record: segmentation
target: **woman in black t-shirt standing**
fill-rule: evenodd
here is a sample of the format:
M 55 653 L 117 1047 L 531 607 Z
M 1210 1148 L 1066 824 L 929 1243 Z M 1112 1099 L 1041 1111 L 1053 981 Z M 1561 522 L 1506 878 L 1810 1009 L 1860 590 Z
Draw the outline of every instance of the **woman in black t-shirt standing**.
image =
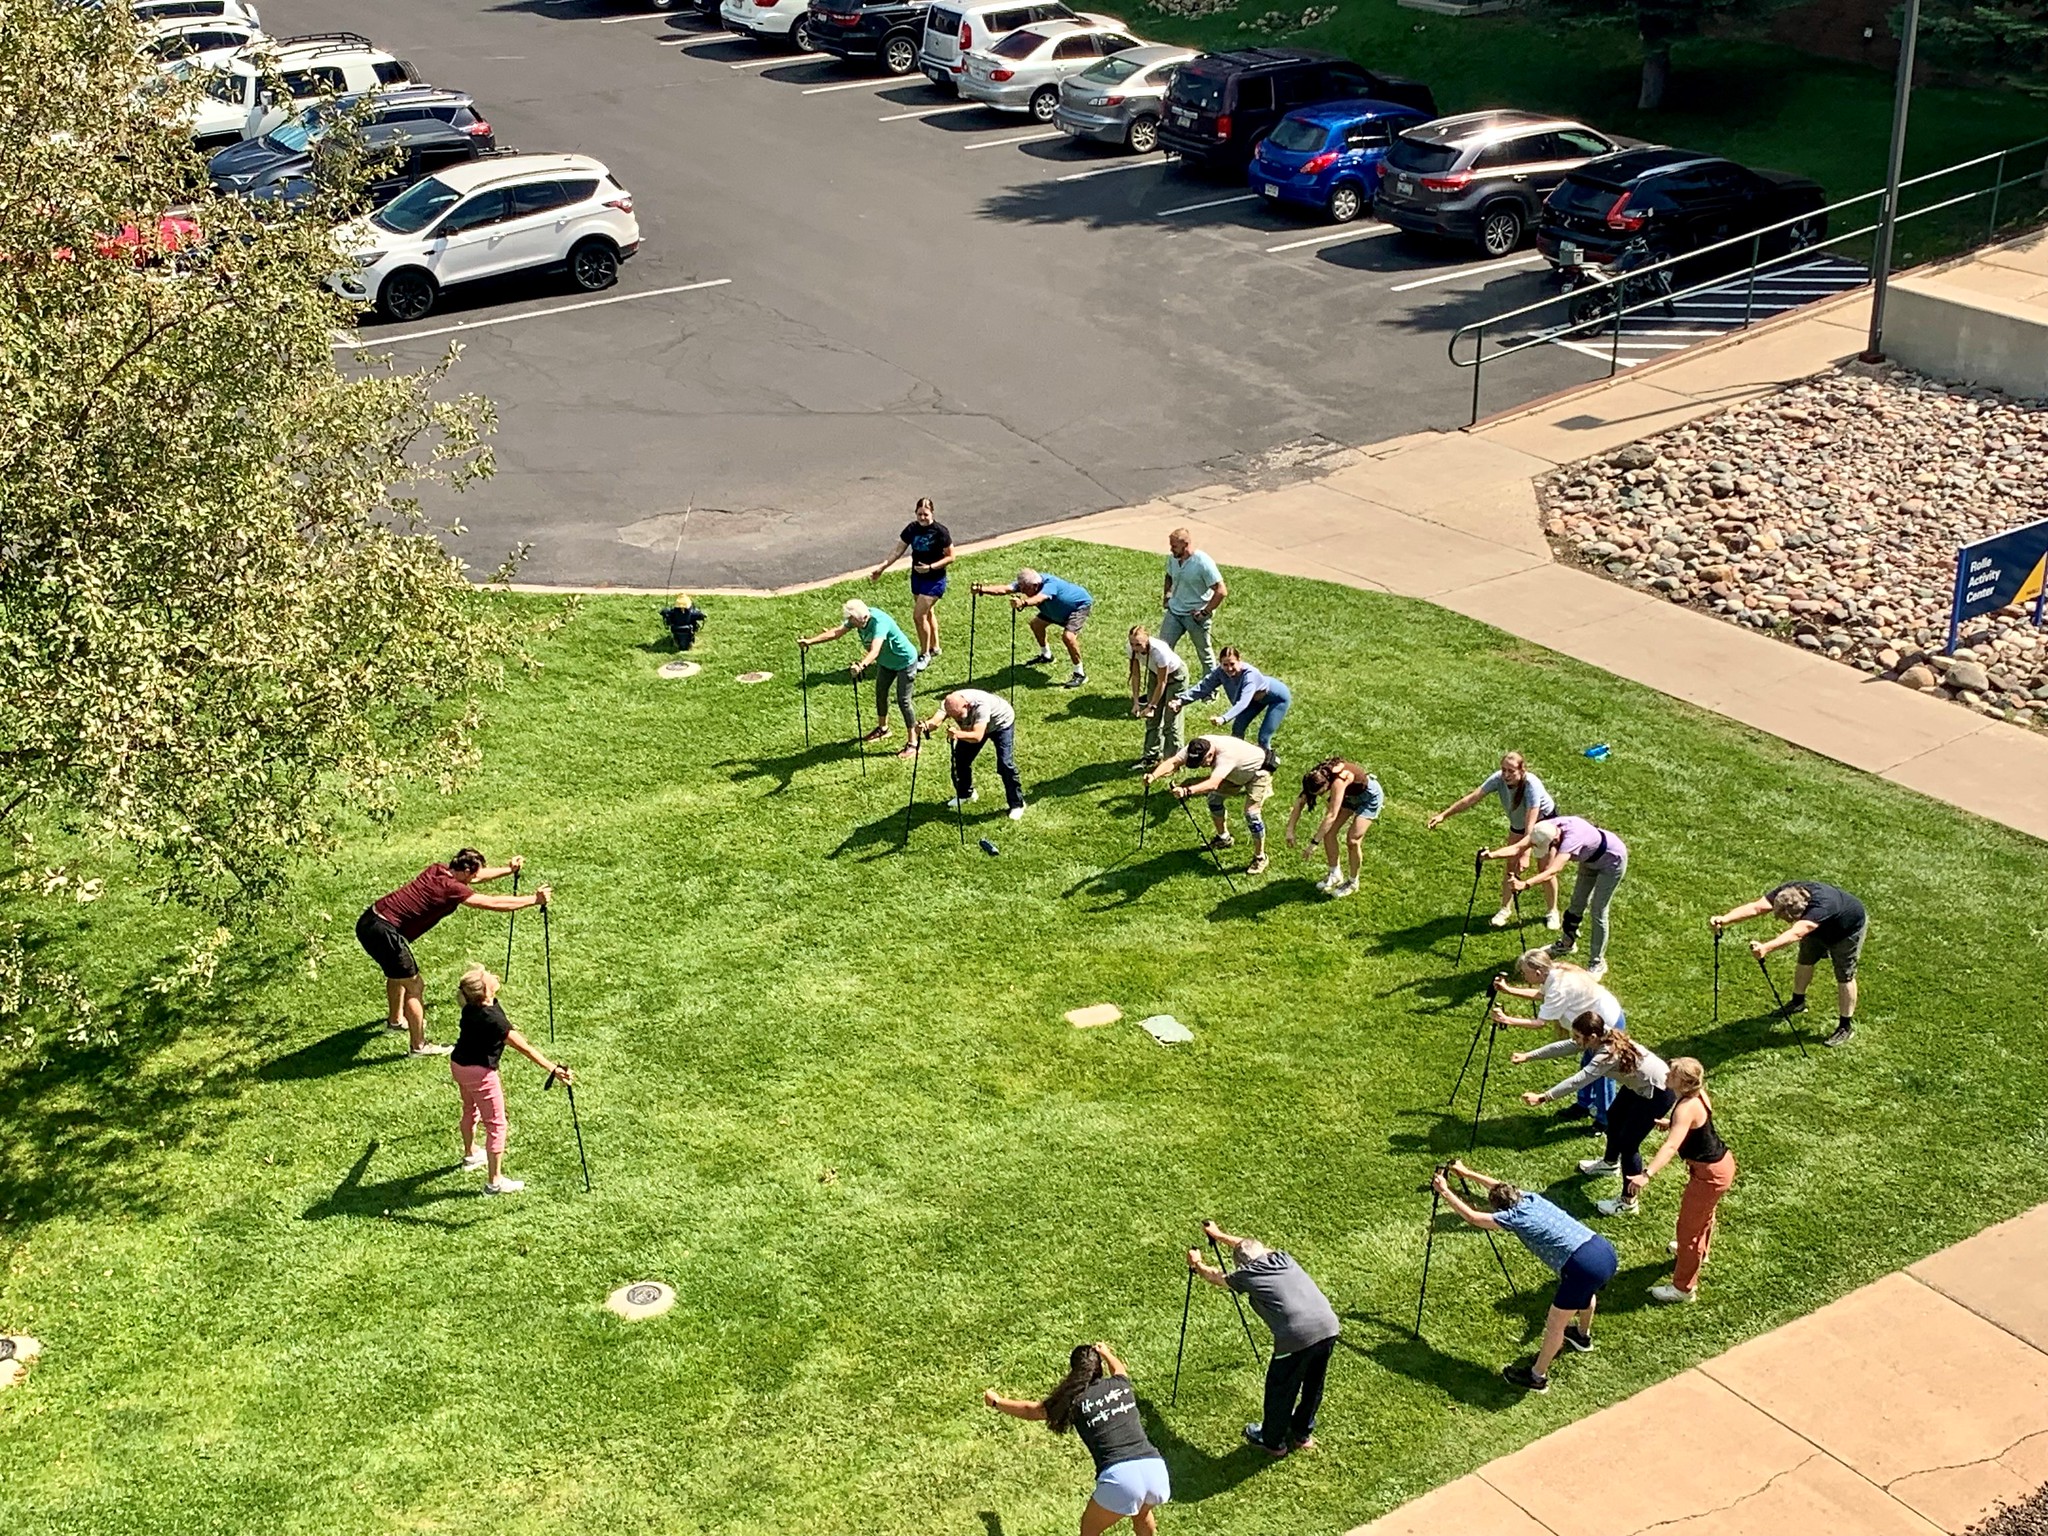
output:
M 508 1045 L 531 1060 L 551 1077 L 573 1084 L 573 1073 L 539 1053 L 511 1025 L 496 997 L 501 979 L 481 966 L 471 966 L 461 978 L 458 989 L 463 1004 L 457 1041 L 450 1056 L 451 1074 L 461 1094 L 460 1124 L 464 1155 L 461 1166 L 466 1170 L 487 1169 L 486 1195 L 515 1194 L 525 1187 L 521 1181 L 505 1178 L 501 1170 L 507 1132 L 504 1096 L 498 1068 L 503 1050 Z M 476 1133 L 480 1123 L 485 1132 L 484 1148 L 476 1147 Z
M 1081 1518 L 1080 1536 L 1098 1536 L 1128 1518 L 1138 1536 L 1154 1536 L 1157 1507 L 1171 1500 L 1167 1466 L 1147 1437 L 1125 1367 L 1105 1342 L 1077 1345 L 1071 1353 L 1069 1371 L 1043 1400 L 1009 1399 L 989 1389 L 983 1396 L 987 1406 L 1016 1418 L 1044 1422 L 1057 1434 L 1074 1429 L 1094 1461 L 1097 1482 Z
M 935 604 L 946 592 L 948 568 L 954 557 L 949 529 L 936 521 L 933 501 L 927 497 L 918 500 L 912 521 L 899 534 L 899 548 L 871 572 L 870 581 L 876 581 L 907 552 L 910 556 L 914 627 L 919 654 L 912 671 L 921 671 L 941 654 Z

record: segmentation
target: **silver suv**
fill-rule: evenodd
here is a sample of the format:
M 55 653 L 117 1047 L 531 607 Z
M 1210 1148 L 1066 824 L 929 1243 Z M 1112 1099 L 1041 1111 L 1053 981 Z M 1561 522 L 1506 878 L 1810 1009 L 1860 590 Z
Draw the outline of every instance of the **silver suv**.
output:
M 1009 33 L 1031 25 L 1050 21 L 1086 19 L 1059 0 L 1007 0 L 994 4 L 934 4 L 927 10 L 918 66 L 933 84 L 946 91 L 954 91 L 965 68 L 964 55 L 971 49 L 986 49 Z
M 1373 210 L 1381 220 L 1404 230 L 1477 244 L 1489 257 L 1509 256 L 1538 224 L 1544 198 L 1572 171 L 1619 146 L 1612 138 L 1575 122 L 1517 110 L 1491 110 L 1436 119 L 1397 135 L 1383 162 Z

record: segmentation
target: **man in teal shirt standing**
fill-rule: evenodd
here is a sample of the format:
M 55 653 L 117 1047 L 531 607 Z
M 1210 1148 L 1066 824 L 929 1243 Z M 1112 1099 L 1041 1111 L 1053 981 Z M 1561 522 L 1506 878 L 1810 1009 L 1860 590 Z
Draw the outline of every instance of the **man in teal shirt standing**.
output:
M 1216 670 L 1211 620 L 1229 593 L 1214 559 L 1193 546 L 1190 531 L 1183 527 L 1169 533 L 1169 557 L 1165 572 L 1163 600 L 1164 609 L 1157 637 L 1171 647 L 1184 635 L 1192 637 L 1203 674 Z
M 896 621 L 887 613 L 856 599 L 844 603 L 842 624 L 798 642 L 804 650 L 852 633 L 867 647 L 864 653 L 849 669 L 856 681 L 871 664 L 876 668 L 875 695 L 876 724 L 864 740 L 885 741 L 891 733 L 885 716 L 892 690 L 909 742 L 897 755 L 903 759 L 916 755 L 918 742 L 913 704 L 913 684 L 917 652 Z

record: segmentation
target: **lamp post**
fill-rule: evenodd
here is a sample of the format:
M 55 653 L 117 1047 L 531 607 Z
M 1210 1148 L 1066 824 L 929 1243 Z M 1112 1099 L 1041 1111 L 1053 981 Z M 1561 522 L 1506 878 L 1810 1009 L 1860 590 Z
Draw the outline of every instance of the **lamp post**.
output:
M 1920 15 L 1920 0 L 1906 0 L 1902 47 L 1898 66 L 1885 195 L 1873 258 L 1873 300 L 1867 345 L 1860 359 L 1870 363 L 1882 361 L 1883 324 L 1895 230 Z

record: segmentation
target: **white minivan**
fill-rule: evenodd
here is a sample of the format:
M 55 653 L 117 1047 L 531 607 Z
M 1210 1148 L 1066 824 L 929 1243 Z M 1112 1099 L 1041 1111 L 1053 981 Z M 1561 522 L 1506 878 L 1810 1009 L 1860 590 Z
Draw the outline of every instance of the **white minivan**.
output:
M 945 91 L 956 91 L 968 50 L 985 50 L 1008 34 L 1026 26 L 1055 20 L 1092 21 L 1120 28 L 1123 23 L 1112 18 L 1079 13 L 1057 0 L 1012 0 L 991 4 L 947 4 L 942 0 L 927 10 L 919 60 L 921 70 L 934 85 Z

